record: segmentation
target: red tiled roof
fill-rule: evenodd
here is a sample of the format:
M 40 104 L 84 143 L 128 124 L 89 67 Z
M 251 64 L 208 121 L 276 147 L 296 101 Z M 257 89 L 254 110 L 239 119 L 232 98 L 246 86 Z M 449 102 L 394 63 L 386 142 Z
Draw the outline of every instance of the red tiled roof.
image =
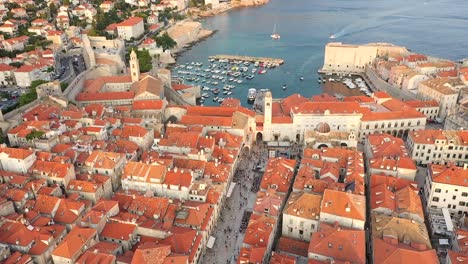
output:
M 347 261 L 350 263 L 357 263 L 362 264 L 366 263 L 366 245 L 365 232 L 360 230 L 345 230 L 338 228 L 332 228 L 330 229 L 316 232 L 312 234 L 311 241 L 309 247 L 308 252 L 332 258 L 336 261 Z
M 468 187 L 468 170 L 462 167 L 458 167 L 452 164 L 447 166 L 438 164 L 430 164 L 428 168 L 428 173 L 434 182 L 453 185 Z
M 109 92 L 89 93 L 80 93 L 76 96 L 76 100 L 79 101 L 101 101 L 122 100 L 126 100 L 133 99 L 134 97 L 134 92 L 130 91 L 126 92 Z
M 374 238 L 374 263 L 391 264 L 395 264 L 416 262 L 425 263 L 439 263 L 439 261 L 435 250 L 429 250 L 419 251 L 409 247 L 401 244 L 395 245 L 388 243 L 381 239 Z
M 84 246 L 84 242 L 91 240 L 95 236 L 97 231 L 95 229 L 87 228 L 74 227 L 61 243 L 55 249 L 52 253 L 52 255 L 58 256 L 62 257 L 66 259 L 72 259 L 76 254 L 80 252 L 80 249 Z
M 116 222 L 108 222 L 106 224 L 101 232 L 100 237 L 111 238 L 118 240 L 122 240 L 126 241 L 132 239 L 131 235 L 135 234 L 136 229 L 136 225 L 132 224 Z
M 140 100 L 138 101 L 134 101 L 132 106 L 132 110 L 159 110 L 163 108 L 163 100 Z
M 143 18 L 139 17 L 131 17 L 117 24 L 118 27 L 123 27 L 134 26 L 138 24 L 139 23 L 143 23 Z
M 282 236 L 279 239 L 277 250 L 291 254 L 292 254 L 300 256 L 307 257 L 308 253 L 308 251 L 309 243 L 302 241 Z

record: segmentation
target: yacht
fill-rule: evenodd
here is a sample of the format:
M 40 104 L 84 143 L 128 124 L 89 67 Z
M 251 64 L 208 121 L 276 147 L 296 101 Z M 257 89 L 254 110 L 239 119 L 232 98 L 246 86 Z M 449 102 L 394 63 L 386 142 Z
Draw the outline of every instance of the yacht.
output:
M 273 30 L 273 32 L 271 36 L 272 39 L 277 40 L 281 38 L 281 36 L 277 33 L 276 32 L 276 25 L 275 23 Z
M 248 94 L 247 97 L 249 101 L 251 101 L 255 100 L 257 92 L 255 88 L 251 88 L 248 90 Z

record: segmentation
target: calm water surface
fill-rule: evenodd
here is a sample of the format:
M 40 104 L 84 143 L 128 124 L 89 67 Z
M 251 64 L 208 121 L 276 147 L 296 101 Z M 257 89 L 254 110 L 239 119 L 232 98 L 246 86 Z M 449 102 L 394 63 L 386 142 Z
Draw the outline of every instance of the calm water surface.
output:
M 260 7 L 238 9 L 207 19 L 203 22 L 206 28 L 219 30 L 214 36 L 197 44 L 178 58 L 178 63 L 185 63 L 195 61 L 207 63 L 208 56 L 218 54 L 247 55 L 281 58 L 285 60 L 285 64 L 276 69 L 270 70 L 264 75 L 256 75 L 254 79 L 237 85 L 231 96 L 241 98 L 244 106 L 248 87 L 272 89 L 274 97 L 285 97 L 293 93 L 300 93 L 306 96 L 322 93 L 323 89 L 317 82 L 317 70 L 322 66 L 324 47 L 332 33 L 338 37 L 333 40 L 348 43 L 388 42 L 407 47 L 413 51 L 455 60 L 468 56 L 468 9 L 466 0 L 316 0 L 271 0 L 269 4 Z M 282 35 L 280 40 L 272 40 L 270 36 L 276 23 L 277 32 Z M 204 104 L 214 104 L 209 98 Z M 282 90 L 283 83 L 287 85 L 288 89 Z M 299 80 L 300 75 L 305 77 L 304 81 Z

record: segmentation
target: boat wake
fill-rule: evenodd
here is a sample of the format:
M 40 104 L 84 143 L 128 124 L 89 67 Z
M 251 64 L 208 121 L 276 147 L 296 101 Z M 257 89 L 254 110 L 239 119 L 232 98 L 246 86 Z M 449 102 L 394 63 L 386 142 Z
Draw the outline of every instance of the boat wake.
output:
M 413 19 L 414 18 L 408 17 L 402 17 L 393 21 L 389 21 L 379 24 L 366 22 L 365 24 L 374 24 L 374 26 L 367 26 L 363 27 L 359 26 L 362 24 L 352 25 L 348 26 L 344 28 L 338 32 L 331 35 L 330 36 L 329 38 L 332 39 L 342 38 L 343 37 L 360 33 L 366 31 L 378 28 L 401 22 Z
M 335 39 L 363 32 L 369 30 L 386 26 L 392 24 L 410 20 L 418 19 L 418 17 L 404 15 L 404 13 L 408 12 L 421 7 L 420 4 L 416 5 L 407 7 L 380 12 L 366 19 L 362 19 L 354 23 L 349 24 L 337 32 L 330 35 L 328 39 Z

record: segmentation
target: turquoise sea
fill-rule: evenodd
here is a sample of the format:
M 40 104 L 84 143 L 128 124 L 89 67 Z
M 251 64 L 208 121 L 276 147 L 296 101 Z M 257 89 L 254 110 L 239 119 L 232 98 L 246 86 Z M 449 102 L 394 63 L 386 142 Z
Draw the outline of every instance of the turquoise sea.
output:
M 281 58 L 285 60 L 285 64 L 262 75 L 255 75 L 255 79 L 238 84 L 231 96 L 242 99 L 242 104 L 246 105 L 247 90 L 251 87 L 271 89 L 274 97 L 285 97 L 293 93 L 300 93 L 306 96 L 322 93 L 322 87 L 317 82 L 317 71 L 322 65 L 325 44 L 330 41 L 329 37 L 332 33 L 338 37 L 332 41 L 348 43 L 388 42 L 407 47 L 413 51 L 454 60 L 458 60 L 468 56 L 468 21 L 466 0 L 341 0 L 271 0 L 268 4 L 258 7 L 237 9 L 205 19 L 203 23 L 206 28 L 218 30 L 215 35 L 197 44 L 180 55 L 178 59 L 179 64 L 195 61 L 208 64 L 208 56 L 218 54 L 258 56 Z M 272 40 L 270 36 L 276 23 L 276 32 L 281 35 L 281 40 Z M 205 105 L 214 104 L 210 99 L 206 100 Z M 304 81 L 299 80 L 300 75 L 305 77 Z M 283 84 L 287 85 L 287 90 L 282 89 Z

